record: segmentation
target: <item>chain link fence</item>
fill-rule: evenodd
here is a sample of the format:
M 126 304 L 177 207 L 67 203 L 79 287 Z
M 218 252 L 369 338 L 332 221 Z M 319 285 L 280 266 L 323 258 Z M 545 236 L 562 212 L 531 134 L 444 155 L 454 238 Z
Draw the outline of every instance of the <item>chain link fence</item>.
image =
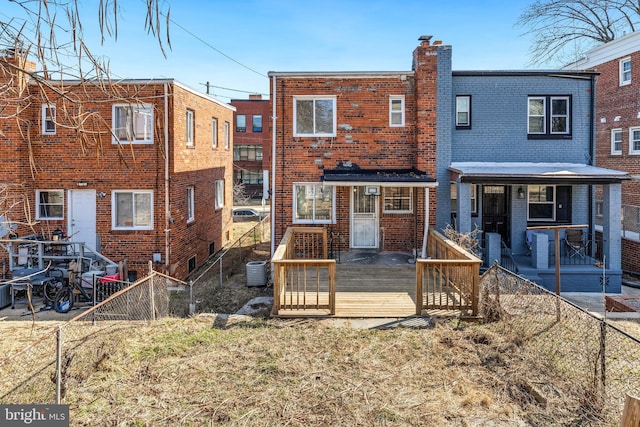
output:
M 82 382 L 98 370 L 103 362 L 113 353 L 119 342 L 113 333 L 124 328 L 129 328 L 137 321 L 145 323 L 168 316 L 169 288 L 187 284 L 151 270 L 148 276 L 126 287 L 102 302 L 92 307 L 65 323 L 44 334 L 32 344 L 0 361 L 0 402 L 6 404 L 59 403 L 64 400 L 67 390 Z
M 597 317 L 539 286 L 495 264 L 482 276 L 480 283 L 480 313 L 486 323 L 492 323 L 492 328 L 512 338 L 515 345 L 509 346 L 509 359 L 525 360 L 531 371 L 537 370 L 541 375 L 542 390 L 536 393 L 540 396 L 563 396 L 575 404 L 576 408 L 563 408 L 582 414 L 585 421 L 599 425 L 618 425 L 627 394 L 637 395 L 640 390 L 640 340 L 630 335 L 601 318 Z

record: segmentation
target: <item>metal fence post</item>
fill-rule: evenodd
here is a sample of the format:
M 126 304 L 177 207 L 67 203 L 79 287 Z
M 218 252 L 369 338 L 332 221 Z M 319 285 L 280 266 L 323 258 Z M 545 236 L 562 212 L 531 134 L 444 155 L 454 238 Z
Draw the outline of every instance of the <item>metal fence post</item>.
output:
M 193 315 L 195 312 L 195 305 L 193 302 L 193 280 L 190 280 L 189 283 L 189 315 Z
M 607 325 L 605 321 L 600 321 L 600 357 L 601 379 L 602 392 L 604 396 L 606 384 L 606 333 Z
M 62 346 L 62 327 L 61 324 L 58 328 L 56 338 L 57 343 L 56 354 L 56 404 L 61 404 L 61 378 L 62 374 L 61 370 Z

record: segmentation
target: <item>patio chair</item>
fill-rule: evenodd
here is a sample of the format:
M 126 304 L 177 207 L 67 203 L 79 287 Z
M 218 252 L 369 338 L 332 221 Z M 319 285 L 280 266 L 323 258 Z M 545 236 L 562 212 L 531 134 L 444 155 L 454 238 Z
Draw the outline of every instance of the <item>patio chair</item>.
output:
M 578 256 L 584 258 L 587 254 L 587 249 L 590 242 L 585 239 L 584 233 L 582 229 L 567 229 L 565 233 L 565 237 L 564 239 L 566 244 L 567 254 L 570 257 Z

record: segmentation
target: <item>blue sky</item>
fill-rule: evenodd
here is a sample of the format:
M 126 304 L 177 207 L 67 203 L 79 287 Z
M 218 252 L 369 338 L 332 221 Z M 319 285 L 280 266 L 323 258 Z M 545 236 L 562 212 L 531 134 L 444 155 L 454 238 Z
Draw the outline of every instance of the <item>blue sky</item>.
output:
M 337 0 L 311 1 L 275 0 L 250 0 L 180 1 L 168 2 L 172 23 L 169 30 L 173 47 L 164 59 L 155 39 L 144 31 L 144 3 L 140 0 L 119 0 L 118 40 L 109 39 L 102 45 L 97 32 L 97 12 L 90 1 L 81 1 L 85 38 L 94 55 L 109 59 L 112 72 L 116 77 L 129 78 L 167 77 L 175 79 L 197 90 L 205 91 L 204 83 L 209 81 L 210 85 L 239 90 L 231 91 L 213 87 L 215 95 L 227 103 L 230 98 L 247 99 L 249 92 L 268 94 L 269 84 L 266 74 L 270 71 L 399 71 L 410 70 L 413 49 L 417 46 L 419 35 L 432 35 L 434 39 L 453 47 L 453 70 L 484 69 L 528 69 L 530 37 L 523 35 L 525 29 L 515 26 L 516 19 L 533 0 L 462 0 L 458 1 L 400 0 L 393 2 L 377 0 L 361 1 Z M 21 16 L 20 10 L 12 4 L 0 7 L 0 21 Z

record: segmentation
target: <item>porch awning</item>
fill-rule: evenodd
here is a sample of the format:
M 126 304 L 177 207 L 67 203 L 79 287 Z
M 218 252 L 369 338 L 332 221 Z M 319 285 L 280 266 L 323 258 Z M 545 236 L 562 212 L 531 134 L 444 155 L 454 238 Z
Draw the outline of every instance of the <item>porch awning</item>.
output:
M 371 169 L 349 168 L 340 168 L 329 170 L 325 169 L 321 179 L 326 185 L 345 186 L 370 185 L 390 186 L 401 187 L 437 187 L 437 181 L 425 173 L 414 168 L 410 169 Z
M 603 168 L 590 165 L 573 163 L 519 162 L 452 162 L 449 168 L 453 182 L 459 178 L 461 182 L 485 184 L 556 184 L 567 185 L 590 184 L 605 184 L 618 183 L 631 178 L 627 172 Z

